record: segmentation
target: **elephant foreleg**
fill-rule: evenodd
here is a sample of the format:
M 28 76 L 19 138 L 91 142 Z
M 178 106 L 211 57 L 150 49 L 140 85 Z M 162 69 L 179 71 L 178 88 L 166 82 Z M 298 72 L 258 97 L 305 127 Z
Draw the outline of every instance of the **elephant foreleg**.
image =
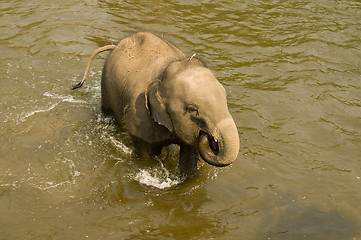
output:
M 141 158 L 152 158 L 152 157 L 160 155 L 160 154 L 162 150 L 163 146 L 159 144 L 154 144 L 148 143 L 138 137 L 132 136 L 132 138 L 134 145 L 136 154 Z
M 203 164 L 203 162 L 200 158 L 197 148 L 194 147 L 189 145 L 181 145 L 180 148 L 179 163 L 179 167 L 181 174 L 187 177 L 194 175 L 197 171 Z

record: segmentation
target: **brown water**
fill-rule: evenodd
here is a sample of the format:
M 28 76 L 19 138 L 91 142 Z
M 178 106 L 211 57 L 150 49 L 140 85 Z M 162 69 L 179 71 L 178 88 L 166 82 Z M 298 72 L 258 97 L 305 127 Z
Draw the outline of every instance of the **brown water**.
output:
M 2 0 L 0 18 L 1 31 L 0 40 L 1 59 L 0 66 L 0 239 L 361 239 L 361 1 L 230 1 L 117 1 L 103 0 L 69 1 L 34 1 Z M 121 128 L 102 116 L 100 110 L 100 75 L 106 53 L 93 62 L 90 74 L 84 88 L 71 92 L 70 87 L 81 79 L 88 58 L 94 49 L 141 30 L 153 31 L 164 35 L 189 55 L 196 53 L 207 60 L 209 65 L 228 92 L 229 107 L 238 127 L 241 144 L 239 156 L 234 164 L 223 169 L 206 166 L 192 179 L 184 181 L 177 175 L 175 160 L 177 156 L 176 148 L 164 153 L 159 162 L 147 162 L 135 159 L 130 139 Z

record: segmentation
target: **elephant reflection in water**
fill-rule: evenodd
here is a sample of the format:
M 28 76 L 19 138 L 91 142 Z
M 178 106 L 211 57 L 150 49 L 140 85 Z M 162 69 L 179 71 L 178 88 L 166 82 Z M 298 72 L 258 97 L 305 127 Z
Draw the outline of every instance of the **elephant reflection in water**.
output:
M 239 150 L 239 140 L 238 131 L 234 121 L 228 110 L 225 90 L 212 73 L 200 60 L 194 57 L 186 57 L 182 51 L 169 42 L 153 34 L 145 32 L 138 32 L 122 40 L 116 45 L 109 45 L 95 50 L 90 58 L 82 81 L 72 88 L 76 89 L 83 85 L 91 62 L 97 54 L 103 51 L 112 50 L 103 67 L 101 83 L 102 109 L 106 115 L 114 115 L 119 123 L 125 127 L 131 136 L 137 153 L 141 157 L 151 157 L 160 154 L 163 147 L 172 144 L 180 145 L 179 164 L 181 172 L 187 176 L 194 174 L 203 160 L 212 165 L 221 167 L 231 164 L 237 157 Z

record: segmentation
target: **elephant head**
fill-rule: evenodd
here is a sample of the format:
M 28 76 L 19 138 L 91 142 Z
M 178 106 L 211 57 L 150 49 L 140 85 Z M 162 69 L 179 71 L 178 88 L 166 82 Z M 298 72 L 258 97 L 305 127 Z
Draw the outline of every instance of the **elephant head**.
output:
M 226 166 L 233 162 L 237 157 L 239 150 L 239 142 L 238 131 L 231 115 L 228 110 L 225 90 L 209 69 L 205 67 L 201 61 L 195 58 L 187 58 L 185 59 L 171 63 L 162 74 L 161 79 L 154 81 L 149 87 L 146 95 L 147 101 L 147 107 L 154 121 L 165 127 L 184 143 L 196 147 L 203 160 L 212 165 L 219 166 Z

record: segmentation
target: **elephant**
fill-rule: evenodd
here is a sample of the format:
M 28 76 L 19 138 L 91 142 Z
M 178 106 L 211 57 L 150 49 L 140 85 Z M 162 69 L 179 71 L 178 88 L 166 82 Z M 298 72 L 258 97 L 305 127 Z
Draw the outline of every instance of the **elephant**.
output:
M 117 45 L 109 45 L 99 48 L 93 52 L 88 62 L 83 79 L 73 89 L 79 88 L 83 85 L 91 62 L 98 53 L 111 50 L 106 60 L 102 71 L 101 84 L 101 104 L 102 112 L 106 115 L 113 115 L 120 124 L 125 127 L 131 137 L 134 144 L 135 151 L 139 157 L 153 157 L 160 154 L 163 147 L 173 144 L 180 145 L 178 165 L 181 173 L 187 176 L 194 175 L 203 162 L 219 167 L 227 166 L 236 160 L 240 147 L 238 131 L 235 123 L 228 109 L 225 89 L 215 77 L 211 70 L 199 59 L 194 56 L 188 57 L 177 47 L 168 41 L 149 32 L 137 32 L 119 41 Z

